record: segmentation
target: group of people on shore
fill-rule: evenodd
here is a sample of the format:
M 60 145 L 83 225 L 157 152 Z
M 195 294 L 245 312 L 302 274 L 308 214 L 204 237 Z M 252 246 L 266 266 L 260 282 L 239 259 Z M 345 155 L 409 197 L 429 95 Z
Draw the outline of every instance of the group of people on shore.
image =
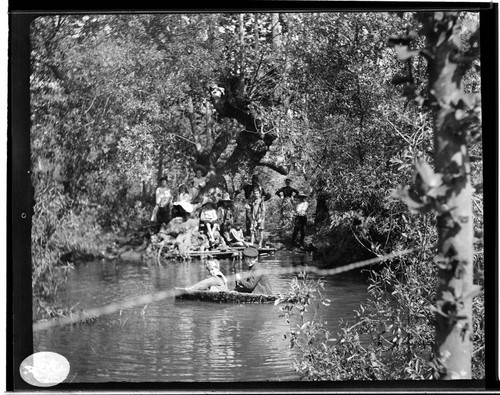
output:
M 242 228 L 243 224 L 235 219 L 233 201 L 227 192 L 215 203 L 207 197 L 201 202 L 201 208 L 199 214 L 199 231 L 206 236 L 207 241 L 202 249 L 213 249 L 221 247 L 245 247 L 254 246 L 263 247 L 264 239 L 264 230 L 266 215 L 266 207 L 265 202 L 271 198 L 271 194 L 267 192 L 261 184 L 258 175 L 254 173 L 250 183 L 245 184 L 241 189 L 235 192 L 235 197 L 243 191 L 246 202 L 245 207 L 245 233 Z M 184 221 L 193 214 L 197 207 L 192 203 L 207 182 L 207 171 L 201 166 L 197 166 L 190 190 L 184 183 L 179 186 L 176 200 L 167 184 L 168 180 L 165 176 L 160 179 L 160 184 L 156 190 L 156 205 L 151 220 L 156 221 L 158 225 L 167 224 L 171 218 L 182 217 Z M 299 244 L 303 247 L 307 220 L 307 211 L 308 207 L 307 196 L 291 186 L 292 179 L 287 178 L 284 186 L 276 191 L 276 195 L 282 200 L 282 221 L 287 221 L 286 215 L 293 211 L 294 199 L 298 200 L 295 210 L 294 228 L 292 238 L 292 246 L 294 246 L 298 235 L 300 234 Z
M 232 247 L 245 247 L 242 252 L 243 260 L 247 267 L 247 271 L 235 274 L 234 291 L 246 293 L 272 294 L 272 290 L 267 276 L 262 273 L 262 269 L 258 261 L 259 252 L 258 248 L 262 248 L 264 240 L 264 231 L 266 216 L 266 202 L 271 198 L 271 194 L 261 185 L 258 174 L 254 174 L 249 182 L 234 194 L 235 199 L 242 191 L 245 199 L 245 217 L 244 224 L 236 220 L 233 203 L 228 192 L 223 193 L 221 198 L 216 203 L 206 196 L 202 202 L 198 217 L 199 221 L 199 230 L 206 238 L 206 243 L 201 249 L 214 249 L 227 246 Z M 168 224 L 171 218 L 182 217 L 185 222 L 199 207 L 193 203 L 207 182 L 207 172 L 201 167 L 197 167 L 190 188 L 184 184 L 179 185 L 176 201 L 167 185 L 168 179 L 162 176 L 159 186 L 156 191 L 156 204 L 152 219 L 156 220 L 160 226 L 164 223 Z M 301 247 L 304 243 L 308 207 L 307 196 L 291 186 L 292 180 L 287 178 L 284 186 L 278 189 L 275 194 L 281 201 L 281 214 L 282 226 L 289 220 L 294 220 L 294 227 L 291 242 L 294 247 L 298 236 Z M 229 291 L 227 279 L 220 269 L 219 262 L 215 259 L 208 259 L 205 264 L 209 277 L 189 287 L 186 291 Z

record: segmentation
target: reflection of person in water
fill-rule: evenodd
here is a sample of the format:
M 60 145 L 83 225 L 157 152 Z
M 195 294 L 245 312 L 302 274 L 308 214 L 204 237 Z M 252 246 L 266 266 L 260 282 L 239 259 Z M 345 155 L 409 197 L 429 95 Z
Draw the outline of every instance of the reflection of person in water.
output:
M 205 267 L 210 274 L 210 277 L 199 282 L 185 289 L 192 291 L 203 290 L 216 291 L 227 291 L 227 280 L 223 273 L 220 270 L 220 266 L 218 261 L 214 259 L 211 259 L 206 261 Z
M 270 295 L 273 293 L 267 275 L 260 273 L 263 269 L 258 261 L 258 257 L 259 253 L 258 250 L 252 247 L 248 247 L 243 250 L 243 256 L 245 262 L 249 268 L 249 270 L 241 274 L 237 273 L 235 276 L 236 282 L 234 290 L 238 292 L 264 294 Z

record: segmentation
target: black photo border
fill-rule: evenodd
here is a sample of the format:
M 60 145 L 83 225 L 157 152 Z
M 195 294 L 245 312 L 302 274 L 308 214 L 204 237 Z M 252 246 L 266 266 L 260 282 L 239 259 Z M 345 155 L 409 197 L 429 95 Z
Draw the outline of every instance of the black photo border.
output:
M 143 1 L 140 9 L 103 7 L 103 2 L 91 1 L 75 4 L 44 0 L 42 5 L 18 0 L 9 2 L 8 73 L 7 204 L 7 258 L 5 272 L 7 280 L 6 316 L 7 320 L 6 347 L 6 391 L 44 392 L 109 392 L 113 391 L 138 392 L 181 392 L 218 391 L 242 393 L 255 392 L 365 392 L 369 391 L 387 393 L 397 390 L 407 392 L 433 391 L 437 392 L 494 391 L 499 389 L 498 374 L 498 299 L 498 64 L 498 4 L 487 2 L 376 2 L 290 1 L 245 1 L 232 4 L 211 2 L 211 8 L 201 8 L 197 2 L 183 2 L 182 7 L 158 8 L 158 3 Z M 216 11 L 220 12 L 321 11 L 383 11 L 389 9 L 403 11 L 430 9 L 467 9 L 480 11 L 481 44 L 481 64 L 483 115 L 483 138 L 485 226 L 485 288 L 487 374 L 485 381 L 429 381 L 359 382 L 252 382 L 196 383 L 161 382 L 149 383 L 114 382 L 106 383 L 63 383 L 54 387 L 40 388 L 29 385 L 20 377 L 19 366 L 24 359 L 33 353 L 31 273 L 31 218 L 33 194 L 30 175 L 30 109 L 29 86 L 30 64 L 30 23 L 37 17 L 45 15 L 82 13 L 153 12 L 191 12 Z

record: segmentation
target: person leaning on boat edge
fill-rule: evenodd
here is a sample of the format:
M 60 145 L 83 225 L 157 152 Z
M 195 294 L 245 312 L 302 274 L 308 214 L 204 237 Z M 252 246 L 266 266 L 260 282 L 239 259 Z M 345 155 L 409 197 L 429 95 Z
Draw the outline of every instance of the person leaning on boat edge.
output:
M 259 251 L 252 247 L 248 247 L 243 250 L 243 255 L 244 261 L 249 268 L 249 270 L 240 274 L 240 273 L 235 274 L 236 282 L 234 290 L 243 293 L 252 293 L 255 289 L 256 293 L 269 295 L 273 294 L 267 275 L 258 272 L 264 269 L 258 261 Z

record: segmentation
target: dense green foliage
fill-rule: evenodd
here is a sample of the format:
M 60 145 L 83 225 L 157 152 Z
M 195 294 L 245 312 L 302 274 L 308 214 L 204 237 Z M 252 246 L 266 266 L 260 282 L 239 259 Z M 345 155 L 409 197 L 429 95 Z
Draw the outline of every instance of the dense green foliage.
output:
M 171 189 L 190 179 L 194 163 L 205 164 L 214 176 L 223 176 L 231 195 L 253 171 L 258 171 L 271 194 L 282 184 L 285 174 L 294 179 L 294 187 L 310 193 L 309 239 L 334 265 L 412 247 L 433 249 L 436 239 L 434 216 L 412 214 L 390 191 L 413 180 L 416 160 L 431 162 L 433 130 L 429 114 L 410 94 L 424 87 L 427 76 L 423 58 L 400 59 L 387 45 L 388 36 L 406 33 L 413 20 L 411 14 L 349 13 L 92 15 L 43 17 L 33 21 L 31 93 L 32 116 L 31 145 L 35 199 L 32 236 L 35 316 L 60 314 L 53 299 L 75 257 L 100 253 L 110 241 L 108 233 L 130 233 L 148 226 L 153 200 L 153 189 L 159 176 L 168 173 Z M 432 255 L 429 249 L 374 274 L 370 290 L 372 301 L 360 309 L 358 325 L 346 329 L 332 348 L 328 336 L 320 342 L 321 323 L 313 321 L 292 339 L 299 344 L 301 332 L 314 337 L 314 342 L 303 346 L 304 358 L 296 367 L 311 379 L 349 379 L 426 378 L 433 373 L 424 361 L 430 357 L 432 318 L 426 307 L 432 302 L 435 277 Z M 279 226 L 279 200 L 270 200 L 267 229 L 282 231 L 282 237 L 290 238 L 290 228 Z M 473 69 L 465 76 L 465 90 L 480 92 L 479 74 Z M 480 189 L 474 197 L 477 234 L 482 228 L 482 197 Z M 482 303 L 476 303 L 476 344 L 482 344 Z M 482 183 L 482 162 L 473 162 L 473 183 Z M 480 137 L 471 143 L 471 154 L 481 158 Z M 361 339 L 369 335 L 376 340 L 367 348 Z M 483 266 L 479 243 L 476 266 Z M 468 13 L 464 18 L 473 21 L 477 16 Z M 216 86 L 224 100 L 213 94 Z M 479 361 L 475 376 L 481 377 Z M 464 28 L 464 41 L 471 31 Z M 73 259 L 61 259 L 70 252 Z M 313 354 L 322 367 L 310 359 Z
M 326 299 L 322 292 L 322 280 L 294 280 L 291 295 L 299 297 L 301 302 L 280 307 L 281 313 L 291 328 L 285 335 L 292 348 L 300 349 L 300 358 L 295 359 L 295 368 L 308 380 L 419 380 L 437 378 L 437 367 L 432 360 L 432 347 L 434 340 L 434 317 L 428 306 L 435 302 L 436 270 L 431 254 L 422 253 L 393 265 L 370 271 L 369 300 L 359 306 L 354 322 L 343 322 L 338 333 L 331 333 L 326 322 L 321 317 L 321 312 L 327 308 L 334 309 L 339 301 Z M 474 298 L 474 326 L 473 379 L 483 379 L 485 374 L 484 325 L 484 294 Z
M 390 379 L 420 379 L 441 378 L 448 375 L 446 365 L 436 355 L 437 335 L 444 337 L 436 323 L 440 311 L 432 306 L 441 305 L 436 296 L 438 281 L 445 281 L 437 273 L 443 271 L 443 261 L 432 247 L 437 247 L 436 214 L 443 214 L 436 207 L 447 202 L 438 195 L 431 199 L 431 194 L 427 190 L 422 195 L 429 194 L 428 204 L 434 202 L 434 207 L 425 207 L 420 197 L 399 192 L 414 213 L 421 211 L 428 214 L 411 215 L 409 222 L 406 214 L 397 214 L 394 230 L 405 238 L 387 237 L 385 246 L 374 238 L 366 247 L 377 253 L 390 242 L 401 243 L 404 239 L 404 246 L 416 246 L 417 255 L 399 260 L 392 265 L 376 271 L 371 271 L 370 300 L 359 308 L 355 324 L 347 323 L 339 334 L 330 334 L 326 329 L 326 324 L 317 318 L 319 308 L 330 303 L 320 293 L 321 281 L 316 285 L 294 283 L 292 289 L 299 295 L 305 295 L 303 303 L 298 306 L 289 305 L 282 309 L 291 329 L 289 334 L 291 347 L 298 346 L 302 357 L 296 361 L 296 369 L 309 380 Z M 401 154 L 390 157 L 389 162 L 400 165 L 398 170 L 408 170 L 410 165 L 405 159 L 417 160 L 417 174 L 412 181 L 412 188 L 422 189 L 422 185 L 444 174 L 434 174 L 426 159 L 426 154 L 431 148 L 429 126 L 424 124 L 405 137 L 393 124 L 389 122 L 409 146 Z M 483 378 L 485 370 L 484 357 L 484 295 L 481 293 L 472 299 L 472 378 Z M 480 132 L 479 107 L 471 101 L 471 105 L 467 106 L 456 115 L 457 125 L 453 128 L 458 130 L 467 129 L 466 140 L 473 153 L 478 149 L 477 142 Z M 481 241 L 482 229 L 482 210 L 475 195 L 474 199 L 474 232 L 479 238 L 475 244 L 474 265 L 475 272 L 473 290 L 483 284 L 482 271 L 484 266 Z M 362 210 L 358 212 L 358 222 L 362 238 L 367 241 L 377 232 L 370 232 L 370 225 L 379 227 L 385 222 L 377 218 L 383 211 L 380 207 L 367 216 Z M 404 93 L 420 105 L 430 100 L 412 83 Z M 467 46 L 467 38 L 472 37 L 471 44 L 477 38 L 469 32 L 475 32 L 473 20 L 465 17 L 463 21 L 471 30 L 463 35 L 466 53 L 476 50 L 472 45 Z M 472 165 L 471 179 L 479 191 L 482 183 L 481 166 L 476 163 Z M 470 74 L 464 78 L 466 92 L 477 92 L 477 77 Z M 445 287 L 448 293 L 442 293 L 441 297 L 460 301 L 460 297 L 454 296 L 451 289 Z M 396 48 L 400 56 L 412 58 L 400 48 Z M 465 353 L 459 341 L 455 346 L 458 352 Z M 389 214 L 392 231 L 394 216 Z M 312 308 L 313 318 L 305 314 Z M 462 365 L 459 369 L 465 371 L 469 368 Z M 446 185 L 436 184 L 444 190 Z M 426 119 L 422 112 L 420 119 Z M 437 19 L 444 16 L 433 15 Z M 397 35 L 394 40 L 402 40 Z M 457 89 L 456 95 L 462 95 Z M 391 249 L 400 247 L 391 245 Z M 373 201 L 381 202 L 380 198 Z

